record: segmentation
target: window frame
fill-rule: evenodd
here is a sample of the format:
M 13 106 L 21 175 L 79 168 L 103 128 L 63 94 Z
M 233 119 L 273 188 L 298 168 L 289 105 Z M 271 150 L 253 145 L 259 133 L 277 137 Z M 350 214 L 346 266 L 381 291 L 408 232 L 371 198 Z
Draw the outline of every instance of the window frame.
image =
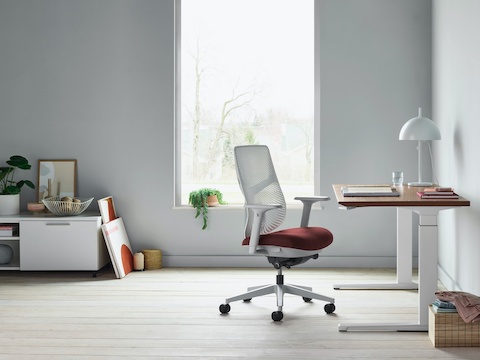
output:
M 175 0 L 175 17 L 174 24 L 175 30 L 174 49 L 174 64 L 175 68 L 174 73 L 174 151 L 174 207 L 184 207 L 188 204 L 182 204 L 182 182 L 181 135 L 181 74 L 181 38 L 181 0 Z M 314 124 L 313 164 L 314 172 L 313 187 L 314 185 L 314 195 L 320 195 L 320 62 L 318 36 L 320 29 L 320 25 L 318 19 L 320 18 L 317 10 L 316 1 L 314 1 L 314 105 L 314 114 L 313 118 Z M 236 207 L 238 207 L 242 205 L 230 205 Z

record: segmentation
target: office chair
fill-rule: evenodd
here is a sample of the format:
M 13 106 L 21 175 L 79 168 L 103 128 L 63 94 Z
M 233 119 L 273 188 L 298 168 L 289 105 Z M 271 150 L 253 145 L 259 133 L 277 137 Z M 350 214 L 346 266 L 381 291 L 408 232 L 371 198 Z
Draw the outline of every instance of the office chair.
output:
M 249 254 L 266 256 L 269 261 L 277 271 L 276 283 L 271 285 L 257 286 L 248 288 L 246 293 L 226 299 L 224 304 L 220 305 L 219 309 L 222 314 L 228 313 L 231 308 L 229 303 L 241 300 L 247 302 L 256 297 L 274 293 L 277 299 L 277 311 L 272 312 L 272 320 L 279 321 L 283 319 L 283 296 L 287 293 L 303 297 L 305 303 L 315 299 L 330 302 L 324 306 L 325 313 L 331 313 L 335 311 L 334 299 L 312 292 L 310 287 L 285 284 L 282 269 L 301 264 L 311 259 L 317 259 L 319 251 L 333 243 L 333 235 L 329 230 L 319 227 L 308 227 L 309 219 L 312 205 L 316 202 L 329 200 L 328 196 L 302 197 L 294 198 L 303 202 L 303 211 L 300 227 L 275 231 L 283 223 L 286 213 L 286 207 L 285 200 L 276 175 L 268 147 L 261 145 L 236 146 L 234 152 L 238 181 L 245 200 L 246 217 L 244 246 L 248 246 Z

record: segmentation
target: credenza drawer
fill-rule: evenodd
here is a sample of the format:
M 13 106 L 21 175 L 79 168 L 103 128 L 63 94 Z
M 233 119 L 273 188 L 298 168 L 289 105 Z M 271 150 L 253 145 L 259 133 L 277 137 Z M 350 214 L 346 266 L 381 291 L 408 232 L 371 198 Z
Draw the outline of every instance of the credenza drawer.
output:
M 98 270 L 108 262 L 108 257 L 100 228 L 100 217 L 94 217 L 88 219 L 72 217 L 58 219 L 54 218 L 43 220 L 29 220 L 21 221 L 20 226 L 21 231 L 20 250 L 21 257 L 20 264 L 20 270 Z

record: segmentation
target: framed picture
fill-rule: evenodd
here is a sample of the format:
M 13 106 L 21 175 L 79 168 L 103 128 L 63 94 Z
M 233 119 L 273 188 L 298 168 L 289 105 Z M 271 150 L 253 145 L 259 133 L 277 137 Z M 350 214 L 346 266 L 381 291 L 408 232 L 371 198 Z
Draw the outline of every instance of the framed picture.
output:
M 125 227 L 122 218 L 120 217 L 101 225 L 101 226 L 104 237 L 114 270 L 117 278 L 122 278 L 124 277 L 133 270 L 133 253 Z
M 112 196 L 109 196 L 98 200 L 98 203 L 102 219 L 102 221 L 104 224 L 109 222 L 118 218 L 115 208 L 113 198 Z
M 69 196 L 73 198 L 77 196 L 77 160 L 38 160 L 38 188 L 37 196 L 39 201 L 49 196 Z

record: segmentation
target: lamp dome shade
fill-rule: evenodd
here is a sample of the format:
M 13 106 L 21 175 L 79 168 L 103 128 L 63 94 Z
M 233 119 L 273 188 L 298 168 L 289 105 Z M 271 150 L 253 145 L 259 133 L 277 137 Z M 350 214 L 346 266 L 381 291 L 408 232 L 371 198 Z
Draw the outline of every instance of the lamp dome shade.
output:
M 399 136 L 399 140 L 440 140 L 441 136 L 440 132 L 436 124 L 431 120 L 422 116 L 421 109 L 420 107 L 418 117 L 413 118 L 409 120 L 405 123 L 401 129 Z

